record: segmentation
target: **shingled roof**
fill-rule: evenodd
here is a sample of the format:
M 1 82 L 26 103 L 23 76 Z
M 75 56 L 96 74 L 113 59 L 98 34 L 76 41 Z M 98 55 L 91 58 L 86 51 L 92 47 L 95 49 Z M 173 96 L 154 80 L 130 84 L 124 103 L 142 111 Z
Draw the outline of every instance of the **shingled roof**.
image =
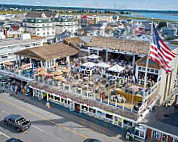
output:
M 118 39 L 114 38 L 106 37 L 92 37 L 89 43 L 87 43 L 83 42 L 85 46 L 90 47 L 95 47 L 99 48 L 108 49 L 116 50 L 124 52 L 131 52 L 137 54 L 148 54 L 149 42 L 133 40 Z M 74 38 L 70 38 L 70 39 L 65 40 L 71 43 L 75 43 L 75 45 L 80 44 L 82 42 L 81 39 L 77 38 L 79 39 Z
M 57 14 L 50 11 L 32 11 L 30 12 L 26 15 L 26 17 L 31 18 L 42 18 L 42 14 L 44 13 L 48 18 L 53 17 Z
M 87 44 L 87 46 L 96 47 L 107 49 L 120 50 L 118 51 L 126 52 L 130 52 L 138 54 L 146 54 L 148 53 L 149 43 L 147 42 L 132 40 L 126 40 L 113 38 L 103 37 L 93 37 L 90 42 L 90 43 Z
M 79 50 L 77 50 L 77 49 L 67 45 L 60 43 L 61 44 L 45 45 L 40 47 L 36 47 L 23 50 L 15 53 L 15 54 L 26 57 L 38 60 L 49 61 L 55 58 L 61 59 L 66 57 L 68 56 L 72 56 L 78 54 Z

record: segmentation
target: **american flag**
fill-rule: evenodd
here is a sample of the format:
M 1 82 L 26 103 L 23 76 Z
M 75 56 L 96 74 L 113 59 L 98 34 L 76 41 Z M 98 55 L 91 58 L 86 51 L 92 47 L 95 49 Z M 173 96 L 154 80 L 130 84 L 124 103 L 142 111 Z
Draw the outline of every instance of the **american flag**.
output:
M 152 40 L 150 48 L 150 59 L 151 59 L 157 63 L 161 65 L 160 66 L 167 72 L 165 73 L 171 72 L 171 65 L 170 67 L 169 62 L 173 60 L 176 56 L 176 54 L 172 52 L 170 48 L 166 45 L 160 37 L 154 24 L 153 25 L 153 31 Z

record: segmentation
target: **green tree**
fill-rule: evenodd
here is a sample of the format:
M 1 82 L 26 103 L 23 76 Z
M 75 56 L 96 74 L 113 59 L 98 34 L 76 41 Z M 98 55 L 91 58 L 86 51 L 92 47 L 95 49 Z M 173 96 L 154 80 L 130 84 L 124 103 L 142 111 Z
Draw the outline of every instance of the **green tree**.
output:
M 167 26 L 167 22 L 163 21 L 159 23 L 158 26 L 159 29 L 163 27 L 166 27 Z

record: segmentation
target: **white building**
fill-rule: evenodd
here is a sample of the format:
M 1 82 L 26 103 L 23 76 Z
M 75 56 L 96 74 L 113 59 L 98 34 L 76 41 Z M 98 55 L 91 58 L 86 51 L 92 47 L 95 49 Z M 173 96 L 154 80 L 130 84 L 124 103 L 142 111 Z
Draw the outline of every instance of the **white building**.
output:
M 50 38 L 53 38 L 55 35 L 55 24 L 53 20 L 52 22 L 52 18 L 56 16 L 58 14 L 51 13 L 53 12 L 46 11 L 44 12 L 29 12 L 26 16 L 26 17 L 23 21 L 23 26 L 25 29 L 25 31 L 31 33 L 32 36 L 42 36 L 48 38 L 46 39 Z
M 53 19 L 54 22 L 55 20 L 55 27 L 56 25 L 55 30 L 56 28 L 56 34 L 60 34 L 64 32 L 65 31 L 72 32 L 70 33 L 75 34 L 78 28 L 78 22 L 75 18 L 71 17 L 63 16 L 62 17 L 58 17 Z
M 29 39 L 24 40 L 16 39 L 5 39 L 0 42 L 0 64 L 5 63 L 3 62 L 16 61 L 16 55 L 14 54 L 15 52 L 29 48 L 41 46 L 43 45 L 43 42 L 41 40 Z
M 161 29 L 162 31 L 162 35 L 166 37 L 171 38 L 175 36 L 177 36 L 177 29 L 172 26 L 167 26 L 169 27 L 165 27 Z

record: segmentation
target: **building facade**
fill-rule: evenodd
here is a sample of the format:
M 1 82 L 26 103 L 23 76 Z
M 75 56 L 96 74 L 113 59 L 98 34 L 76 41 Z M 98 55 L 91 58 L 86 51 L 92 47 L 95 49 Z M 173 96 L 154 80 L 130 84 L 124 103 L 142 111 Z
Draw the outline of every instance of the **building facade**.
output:
M 67 16 L 63 17 L 65 16 L 61 17 L 58 17 L 53 19 L 54 23 L 55 21 L 55 26 L 56 34 L 60 34 L 64 32 L 65 31 L 66 31 L 70 32 L 74 35 L 78 29 L 78 21 L 75 19 L 71 17 L 65 17 Z
M 24 19 L 22 24 L 26 32 L 28 32 L 33 36 L 42 36 L 48 38 L 53 38 L 55 35 L 55 24 L 53 20 L 51 19 L 56 15 L 50 12 L 31 12 L 27 14 L 25 19 Z
M 11 61 L 15 61 L 17 60 L 16 56 L 17 57 L 14 53 L 18 51 L 23 50 L 29 48 L 41 46 L 43 45 L 43 42 L 40 40 L 28 39 L 24 40 L 16 39 L 6 39 L 8 40 L 3 40 L 0 44 L 0 64 Z

